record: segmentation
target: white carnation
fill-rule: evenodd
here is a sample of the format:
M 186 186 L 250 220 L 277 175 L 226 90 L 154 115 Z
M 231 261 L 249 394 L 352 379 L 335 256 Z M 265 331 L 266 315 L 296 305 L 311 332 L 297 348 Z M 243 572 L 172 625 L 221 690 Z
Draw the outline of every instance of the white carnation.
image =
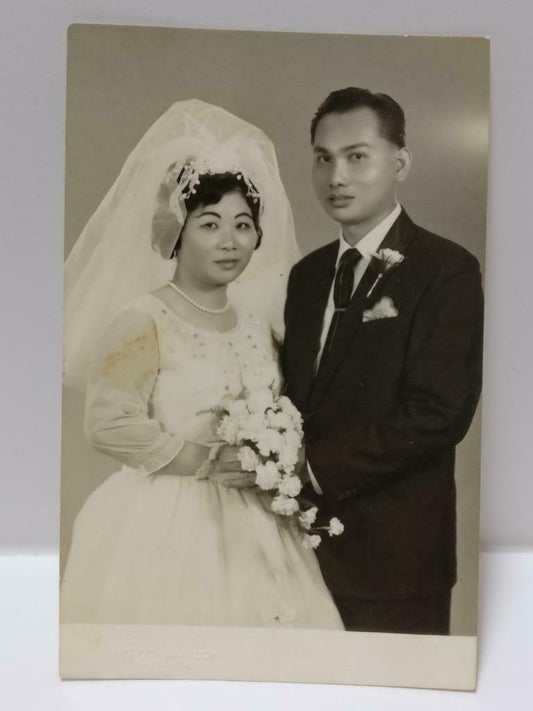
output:
M 300 413 L 289 398 L 285 396 L 281 396 L 277 402 L 278 406 L 281 408 L 282 412 L 286 414 L 290 419 L 297 427 L 301 427 L 302 423 L 302 417 Z
M 222 420 L 217 430 L 217 435 L 225 442 L 233 445 L 238 443 L 239 439 L 239 428 L 237 423 L 230 418 L 231 417 L 225 416 Z
M 378 251 L 378 255 L 384 264 L 386 269 L 400 263 L 404 260 L 404 255 L 397 251 L 387 248 L 383 248 Z
M 310 528 L 313 524 L 315 522 L 318 511 L 318 507 L 311 507 L 311 508 L 301 513 L 299 520 L 302 526 L 306 529 Z
M 256 485 L 265 490 L 271 490 L 277 486 L 281 478 L 281 476 L 275 464 L 271 461 L 268 461 L 264 464 L 259 464 L 256 468 Z
M 255 471 L 259 464 L 260 464 L 260 460 L 255 451 L 251 447 L 246 446 L 239 448 L 238 455 L 238 459 L 244 471 Z
M 278 461 L 280 466 L 284 471 L 288 473 L 292 473 L 298 461 L 298 451 L 291 447 L 284 445 L 278 455 Z
M 304 548 L 311 549 L 316 549 L 320 545 L 321 541 L 321 537 L 316 534 L 308 535 L 310 534 L 304 534 L 302 541 Z
M 250 415 L 245 419 L 244 419 L 240 425 L 240 435 L 242 440 L 246 440 L 257 441 L 265 429 L 265 423 L 263 414 L 259 412 Z
M 295 497 L 301 492 L 302 484 L 299 478 L 295 476 L 284 476 L 281 481 L 278 487 L 280 494 L 290 497 Z
M 287 430 L 291 428 L 292 424 L 291 420 L 287 414 L 281 411 L 277 412 L 272 410 L 268 410 L 267 415 L 267 421 L 270 426 L 276 429 L 281 430 Z
M 293 451 L 296 457 L 301 446 L 302 438 L 295 429 L 291 429 L 283 434 L 286 450 Z
M 266 457 L 272 454 L 279 454 L 284 445 L 283 437 L 278 431 L 269 428 L 262 431 L 257 438 L 257 446 L 261 455 Z
M 338 518 L 331 518 L 329 525 L 328 532 L 330 536 L 334 536 L 342 534 L 344 530 L 344 526 Z
M 289 516 L 294 514 L 299 510 L 299 506 L 297 501 L 293 498 L 288 497 L 281 495 L 276 497 L 272 500 L 271 507 L 273 512 L 280 515 L 284 515 Z
M 294 415 L 294 411 L 298 412 L 297 411 L 291 400 L 286 396 L 283 395 L 278 399 L 277 404 L 280 409 L 285 413 L 290 416 Z

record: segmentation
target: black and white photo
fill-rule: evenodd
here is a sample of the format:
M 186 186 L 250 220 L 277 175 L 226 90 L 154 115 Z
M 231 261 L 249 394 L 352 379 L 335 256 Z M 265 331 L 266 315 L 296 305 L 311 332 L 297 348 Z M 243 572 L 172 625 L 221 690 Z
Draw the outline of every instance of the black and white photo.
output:
M 488 41 L 480 38 L 383 37 L 76 25 L 69 29 L 67 105 L 61 544 L 61 673 L 64 678 L 232 678 L 473 688 L 476 672 L 480 425 L 483 335 L 483 292 L 488 146 Z

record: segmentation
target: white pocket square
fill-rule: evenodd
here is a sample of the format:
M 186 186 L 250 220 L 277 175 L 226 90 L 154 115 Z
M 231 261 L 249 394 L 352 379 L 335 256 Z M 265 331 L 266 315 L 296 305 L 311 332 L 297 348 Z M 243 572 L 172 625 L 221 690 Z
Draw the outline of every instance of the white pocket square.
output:
M 362 321 L 366 322 L 374 320 L 397 317 L 399 313 L 392 300 L 390 297 L 382 297 L 372 308 L 364 311 L 362 315 Z

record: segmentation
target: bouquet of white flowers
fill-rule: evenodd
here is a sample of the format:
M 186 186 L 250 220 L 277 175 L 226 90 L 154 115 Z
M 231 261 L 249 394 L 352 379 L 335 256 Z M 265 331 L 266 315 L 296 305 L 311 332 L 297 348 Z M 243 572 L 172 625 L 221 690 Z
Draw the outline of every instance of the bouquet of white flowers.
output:
M 287 396 L 279 396 L 272 388 L 263 388 L 251 393 L 244 391 L 237 398 L 225 397 L 217 411 L 220 417 L 217 434 L 221 441 L 211 452 L 210 459 L 214 459 L 220 447 L 226 444 L 238 447 L 238 458 L 243 470 L 256 473 L 256 485 L 263 490 L 273 492 L 271 507 L 274 514 L 295 518 L 302 531 L 304 546 L 315 549 L 321 542 L 320 531 L 327 531 L 330 536 L 340 535 L 345 527 L 336 517 L 331 519 L 328 526 L 317 527 L 313 525 L 319 509 L 315 507 L 302 511 L 297 498 L 302 488 L 302 482 L 295 472 L 303 436 L 302 416 Z

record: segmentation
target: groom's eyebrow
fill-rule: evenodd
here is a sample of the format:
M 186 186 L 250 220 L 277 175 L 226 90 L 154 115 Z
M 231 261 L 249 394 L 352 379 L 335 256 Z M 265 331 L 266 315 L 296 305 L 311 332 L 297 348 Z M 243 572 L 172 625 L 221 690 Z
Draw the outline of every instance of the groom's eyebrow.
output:
M 361 148 L 370 148 L 371 144 L 364 142 L 359 142 L 341 147 L 338 152 L 345 152 Z M 317 145 L 312 148 L 315 153 L 330 153 L 330 151 L 322 146 Z
M 347 151 L 362 148 L 369 148 L 372 146 L 368 143 L 364 142 L 359 142 L 344 147 L 340 150 L 345 151 Z

